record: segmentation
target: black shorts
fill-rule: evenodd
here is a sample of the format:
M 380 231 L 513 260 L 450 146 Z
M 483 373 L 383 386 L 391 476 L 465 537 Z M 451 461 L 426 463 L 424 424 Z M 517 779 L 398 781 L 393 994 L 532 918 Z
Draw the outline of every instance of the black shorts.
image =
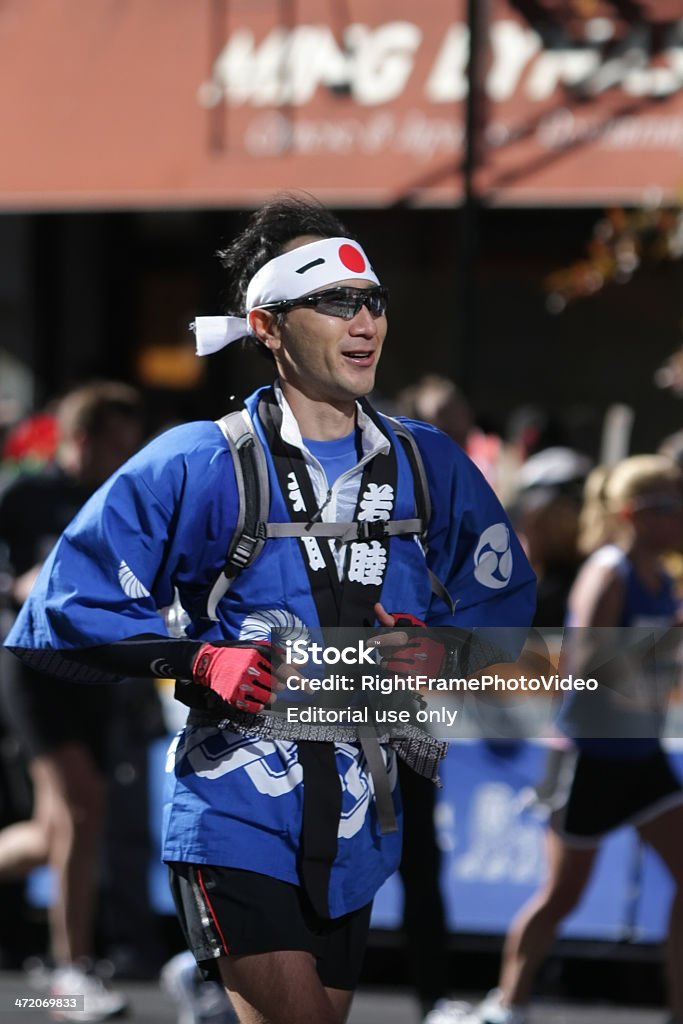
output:
M 76 743 L 87 748 L 98 767 L 104 772 L 107 765 L 112 706 L 115 683 L 93 684 L 68 682 L 36 672 L 21 663 L 6 651 L 2 663 L 0 690 L 1 714 L 8 728 L 17 736 L 28 759 L 47 754 L 64 745 Z
M 671 807 L 683 802 L 683 788 L 664 751 L 660 749 L 651 755 L 641 759 L 609 759 L 592 756 L 580 751 L 570 750 L 563 755 L 557 778 L 557 788 L 552 800 L 553 812 L 550 825 L 563 837 L 587 845 L 592 845 L 610 831 L 627 824 L 637 826 L 655 818 Z
M 304 950 L 316 957 L 318 974 L 324 986 L 351 991 L 357 987 L 369 928 L 371 903 L 338 919 L 319 918 L 301 887 L 257 873 L 225 867 L 172 862 L 169 866 L 170 883 L 175 905 L 188 946 L 192 951 L 205 978 L 218 979 L 217 959 L 222 956 L 237 956 L 287 950 Z

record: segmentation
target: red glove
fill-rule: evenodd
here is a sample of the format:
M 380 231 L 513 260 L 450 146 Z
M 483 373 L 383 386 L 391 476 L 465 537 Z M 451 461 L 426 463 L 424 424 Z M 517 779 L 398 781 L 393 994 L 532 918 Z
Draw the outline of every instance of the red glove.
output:
M 410 613 L 404 612 L 390 612 L 389 614 L 395 619 L 395 626 L 409 627 L 407 626 L 426 628 L 426 623 Z
M 228 703 L 239 709 L 256 713 L 262 710 L 268 703 L 277 683 L 272 674 L 270 644 L 264 643 L 255 647 L 215 646 L 209 642 L 200 647 L 192 667 L 193 682 L 207 686 Z
M 387 648 L 388 655 L 382 660 L 382 669 L 400 676 L 420 674 L 433 678 L 438 677 L 443 667 L 447 651 L 445 645 L 429 631 L 423 621 L 409 613 L 399 612 L 389 612 L 395 619 L 394 627 L 422 627 L 423 633 L 409 634 L 409 641 L 404 647 Z

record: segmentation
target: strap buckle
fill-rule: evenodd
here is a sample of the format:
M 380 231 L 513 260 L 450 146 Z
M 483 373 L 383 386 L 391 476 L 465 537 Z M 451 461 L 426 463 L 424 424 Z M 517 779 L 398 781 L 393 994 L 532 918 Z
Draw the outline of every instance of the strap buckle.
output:
M 258 545 L 266 539 L 266 524 L 260 521 L 255 524 L 254 536 L 243 533 L 229 558 L 228 564 L 240 570 L 247 566 L 252 559 L 254 552 Z
M 385 521 L 380 520 L 378 521 L 359 521 L 357 524 L 357 538 L 360 540 L 382 540 L 388 536 L 389 532 Z

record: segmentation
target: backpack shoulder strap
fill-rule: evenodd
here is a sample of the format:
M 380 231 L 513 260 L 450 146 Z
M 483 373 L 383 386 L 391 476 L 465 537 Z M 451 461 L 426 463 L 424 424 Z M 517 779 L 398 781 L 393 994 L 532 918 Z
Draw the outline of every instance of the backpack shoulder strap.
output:
M 415 437 L 401 421 L 387 415 L 383 416 L 390 424 L 392 429 L 401 442 L 410 465 L 415 485 L 415 501 L 417 517 L 423 520 L 423 533 L 421 539 L 426 551 L 426 540 L 428 527 L 431 517 L 431 499 L 424 464 Z
M 426 556 L 428 549 L 427 536 L 432 510 L 431 497 L 423 460 L 416 439 L 410 430 L 400 421 L 388 415 L 383 415 L 401 442 L 410 465 L 415 485 L 415 502 L 417 517 L 423 521 L 423 531 L 420 538 Z M 452 614 L 455 610 L 455 604 L 448 591 L 440 579 L 428 568 L 433 593 L 441 598 L 447 604 Z
M 262 445 L 246 410 L 239 410 L 228 414 L 216 421 L 228 443 L 232 457 L 238 494 L 238 515 L 236 527 L 228 549 L 224 566 L 209 595 L 207 603 L 207 614 L 213 621 L 217 620 L 216 611 L 218 603 L 227 591 L 235 577 L 257 557 L 265 542 L 265 527 L 268 517 L 270 499 L 269 480 L 266 460 Z

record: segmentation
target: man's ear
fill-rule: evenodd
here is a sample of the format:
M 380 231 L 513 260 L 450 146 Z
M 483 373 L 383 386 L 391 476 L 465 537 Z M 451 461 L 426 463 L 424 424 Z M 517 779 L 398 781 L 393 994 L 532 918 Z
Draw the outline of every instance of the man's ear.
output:
M 248 322 L 252 332 L 259 341 L 272 351 L 276 351 L 280 345 L 280 333 L 276 317 L 271 311 L 263 309 L 257 308 L 250 311 L 248 315 Z

